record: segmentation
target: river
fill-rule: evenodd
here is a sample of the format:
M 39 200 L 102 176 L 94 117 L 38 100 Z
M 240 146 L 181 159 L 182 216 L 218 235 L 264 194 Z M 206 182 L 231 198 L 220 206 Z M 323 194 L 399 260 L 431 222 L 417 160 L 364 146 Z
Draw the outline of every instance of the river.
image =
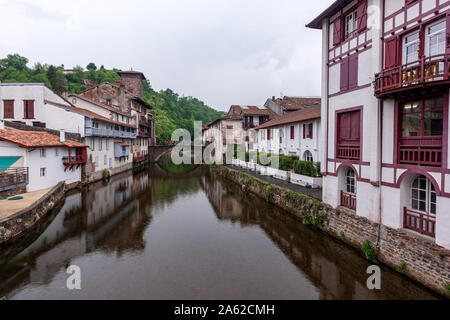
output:
M 382 268 L 382 290 L 370 291 L 366 286 L 368 262 L 356 251 L 318 231 L 302 225 L 298 219 L 254 196 L 240 194 L 240 186 L 211 176 L 200 167 L 184 174 L 169 174 L 157 166 L 134 176 L 130 173 L 113 177 L 109 183 L 97 183 L 80 192 L 71 192 L 39 228 L 15 245 L 7 248 L 0 248 L 0 298 L 9 299 L 434 299 L 439 298 L 430 291 L 389 269 Z M 81 271 L 81 290 L 67 290 L 67 268 L 71 265 L 79 266 Z

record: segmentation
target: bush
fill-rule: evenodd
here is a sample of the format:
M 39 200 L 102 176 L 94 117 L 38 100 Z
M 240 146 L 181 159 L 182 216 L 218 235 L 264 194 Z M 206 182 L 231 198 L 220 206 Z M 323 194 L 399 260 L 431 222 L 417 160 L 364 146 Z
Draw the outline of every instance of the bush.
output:
M 362 248 L 368 260 L 375 261 L 376 259 L 376 254 L 373 243 L 369 240 L 363 241 Z
M 290 171 L 295 168 L 294 167 L 295 162 L 299 160 L 298 156 L 290 156 L 280 155 L 279 158 L 279 169 L 282 170 L 286 171 Z
M 294 173 L 306 176 L 315 177 L 319 176 L 317 169 L 317 164 L 316 166 L 313 162 L 309 161 L 296 160 L 295 162 L 294 160 Z
M 104 180 L 108 179 L 110 176 L 110 172 L 108 170 L 104 169 L 102 172 L 102 176 Z

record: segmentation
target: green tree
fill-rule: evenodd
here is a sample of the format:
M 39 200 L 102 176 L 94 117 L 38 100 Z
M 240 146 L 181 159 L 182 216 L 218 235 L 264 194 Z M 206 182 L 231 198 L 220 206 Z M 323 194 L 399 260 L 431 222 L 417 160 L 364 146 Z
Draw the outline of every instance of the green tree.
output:
M 90 63 L 86 66 L 86 69 L 90 71 L 93 70 L 95 70 L 93 71 L 97 70 L 97 68 L 95 64 L 95 63 L 92 62 Z

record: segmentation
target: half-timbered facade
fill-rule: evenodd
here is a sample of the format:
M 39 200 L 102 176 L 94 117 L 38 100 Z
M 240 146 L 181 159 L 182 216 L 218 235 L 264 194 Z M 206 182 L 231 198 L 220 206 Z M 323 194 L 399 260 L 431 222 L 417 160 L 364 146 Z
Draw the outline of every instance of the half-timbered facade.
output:
M 448 59 L 450 47 L 450 1 L 438 0 L 338 0 L 307 26 L 322 30 L 323 49 L 322 60 L 322 117 L 327 120 L 322 122 L 322 169 L 324 176 L 324 201 L 335 207 L 345 207 L 366 218 L 393 228 L 411 230 L 436 239 L 435 243 L 450 248 L 450 176 L 448 146 L 449 135 L 448 128 L 449 81 L 450 67 Z

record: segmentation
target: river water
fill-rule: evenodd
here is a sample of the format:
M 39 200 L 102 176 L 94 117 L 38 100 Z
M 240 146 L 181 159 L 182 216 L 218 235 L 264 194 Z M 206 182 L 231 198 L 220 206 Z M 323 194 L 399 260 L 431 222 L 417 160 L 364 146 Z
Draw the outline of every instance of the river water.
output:
M 369 291 L 366 286 L 368 262 L 354 250 L 322 233 L 303 226 L 299 220 L 256 197 L 241 194 L 239 186 L 211 176 L 199 167 L 185 174 L 169 174 L 157 166 L 137 175 L 125 174 L 113 177 L 108 184 L 98 183 L 81 192 L 74 192 L 67 195 L 65 200 L 41 226 L 14 246 L 0 249 L 0 298 L 11 299 L 432 299 L 439 298 L 423 287 L 388 269 L 382 268 L 382 291 Z M 68 290 L 66 284 L 68 277 L 67 268 L 72 265 L 80 266 L 81 274 L 81 290 Z

